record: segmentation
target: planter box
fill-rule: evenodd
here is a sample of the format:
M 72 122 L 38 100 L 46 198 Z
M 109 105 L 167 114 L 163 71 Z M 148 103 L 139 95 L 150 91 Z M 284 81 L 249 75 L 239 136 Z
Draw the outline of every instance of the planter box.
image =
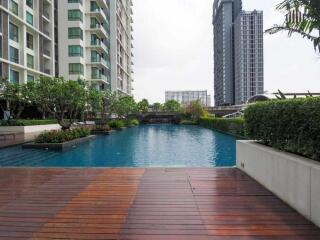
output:
M 110 135 L 111 130 L 107 131 L 101 130 L 93 130 L 90 132 L 94 135 Z
M 51 124 L 47 125 L 43 125 L 27 126 L 4 126 L 0 127 L 0 133 L 3 132 L 9 132 L 26 133 L 34 133 L 48 131 L 56 130 L 60 130 L 61 128 L 62 127 L 58 124 Z
M 320 227 L 320 163 L 300 156 L 280 151 L 263 145 L 253 141 L 237 141 L 237 167 L 249 175 L 260 183 L 308 219 Z
M 22 148 L 29 149 L 42 149 L 47 150 L 64 151 L 74 147 L 75 146 L 89 141 L 95 139 L 96 136 L 92 135 L 90 135 L 90 136 L 73 140 L 68 142 L 62 143 L 29 143 L 22 145 Z

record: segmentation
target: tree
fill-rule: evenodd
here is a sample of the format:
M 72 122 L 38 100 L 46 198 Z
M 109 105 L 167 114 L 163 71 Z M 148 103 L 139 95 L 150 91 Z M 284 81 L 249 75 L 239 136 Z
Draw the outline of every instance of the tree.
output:
M 62 78 L 56 78 L 44 77 L 36 81 L 35 84 L 36 93 L 39 94 L 34 100 L 36 105 L 40 107 L 44 111 L 49 112 L 56 118 L 58 122 L 62 127 L 63 131 L 69 129 L 72 124 L 79 114 L 82 114 L 86 109 L 88 101 L 88 90 L 87 86 L 83 83 L 74 81 L 68 81 Z
M 91 90 L 87 91 L 87 100 L 86 107 L 87 107 L 86 111 L 87 113 L 91 112 L 94 116 L 97 116 L 98 114 L 103 112 L 103 100 L 104 94 L 100 91 L 93 89 L 89 89 Z
M 109 90 L 103 92 L 102 105 L 102 119 L 105 120 L 111 117 L 111 115 L 116 113 L 116 104 L 118 100 L 118 94 Z
M 186 108 L 186 114 L 189 115 L 192 120 L 197 122 L 198 121 L 199 121 L 201 117 L 203 117 L 207 115 L 207 112 L 205 110 L 203 105 L 200 100 L 195 100 L 197 101 L 192 101 Z
M 128 118 L 130 115 L 135 113 L 136 111 L 136 103 L 132 97 L 128 96 L 122 96 L 124 97 L 120 97 L 116 103 L 115 102 L 114 110 L 118 117 L 124 118 Z
M 1 109 L 4 113 L 9 112 L 11 116 L 6 116 L 9 122 L 11 118 L 16 119 L 18 119 L 20 116 L 25 107 L 29 102 L 29 97 L 31 93 L 31 92 L 28 91 L 27 86 L 22 86 L 18 84 L 12 83 L 8 80 L 6 79 L 2 79 L 0 83 L 0 107 Z
M 157 112 L 161 112 L 163 108 L 162 104 L 160 103 L 154 103 L 153 106 L 153 111 Z
M 288 32 L 289 37 L 294 33 L 298 34 L 307 39 L 313 42 L 314 47 L 316 51 L 320 52 L 320 0 L 285 0 L 277 5 L 276 9 L 280 11 L 284 11 L 286 14 L 286 18 L 285 22 L 281 25 L 275 25 L 271 28 L 266 30 L 266 33 L 273 34 L 283 31 Z
M 182 110 L 180 103 L 174 100 L 170 100 L 168 101 L 164 104 L 164 108 L 163 106 L 165 112 L 181 112 L 181 108 Z
M 144 99 L 140 101 L 137 105 L 137 109 L 138 113 L 143 114 L 148 113 L 149 109 L 149 103 L 147 99 Z

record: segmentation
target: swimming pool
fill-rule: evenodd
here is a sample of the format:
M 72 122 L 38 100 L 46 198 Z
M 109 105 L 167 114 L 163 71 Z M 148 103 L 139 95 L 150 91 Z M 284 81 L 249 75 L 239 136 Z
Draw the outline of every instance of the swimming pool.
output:
M 0 166 L 5 167 L 227 167 L 235 165 L 235 148 L 236 138 L 214 131 L 196 126 L 168 125 L 145 125 L 127 129 L 123 131 L 115 132 L 108 136 L 98 136 L 95 140 L 78 146 L 71 150 L 64 152 L 58 152 L 41 150 L 23 149 L 19 146 L 0 150 Z

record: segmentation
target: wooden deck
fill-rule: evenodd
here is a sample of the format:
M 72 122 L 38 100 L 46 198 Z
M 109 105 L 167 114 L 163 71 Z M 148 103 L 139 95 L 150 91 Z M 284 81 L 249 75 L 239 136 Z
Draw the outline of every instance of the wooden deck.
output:
M 320 239 L 320 230 L 246 175 L 235 169 L 0 169 L 0 239 L 117 239 L 136 240 L 215 240 L 223 239 L 227 240 L 258 239 Z

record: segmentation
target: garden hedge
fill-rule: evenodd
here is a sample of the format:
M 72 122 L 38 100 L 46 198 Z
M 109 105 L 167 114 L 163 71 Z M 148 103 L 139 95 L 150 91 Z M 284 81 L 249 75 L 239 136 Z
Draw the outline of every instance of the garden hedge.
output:
M 30 119 L 32 120 L 26 119 L 23 119 L 19 120 L 12 120 L 8 122 L 9 121 L 3 121 L 5 120 L 0 121 L 0 126 L 27 126 L 44 125 L 53 124 L 57 124 L 57 121 L 55 120 L 50 119 L 44 120 L 36 120 Z
M 239 137 L 244 138 L 244 120 L 241 118 L 232 119 L 218 118 L 213 118 L 208 117 L 204 118 L 200 118 L 199 125 L 207 128 L 213 129 L 229 134 Z
M 253 104 L 248 107 L 245 111 L 245 127 L 247 136 L 248 138 L 260 141 L 265 144 L 278 149 L 305 156 L 315 160 L 320 161 L 320 98 L 316 97 L 310 97 L 303 99 L 278 100 Z

